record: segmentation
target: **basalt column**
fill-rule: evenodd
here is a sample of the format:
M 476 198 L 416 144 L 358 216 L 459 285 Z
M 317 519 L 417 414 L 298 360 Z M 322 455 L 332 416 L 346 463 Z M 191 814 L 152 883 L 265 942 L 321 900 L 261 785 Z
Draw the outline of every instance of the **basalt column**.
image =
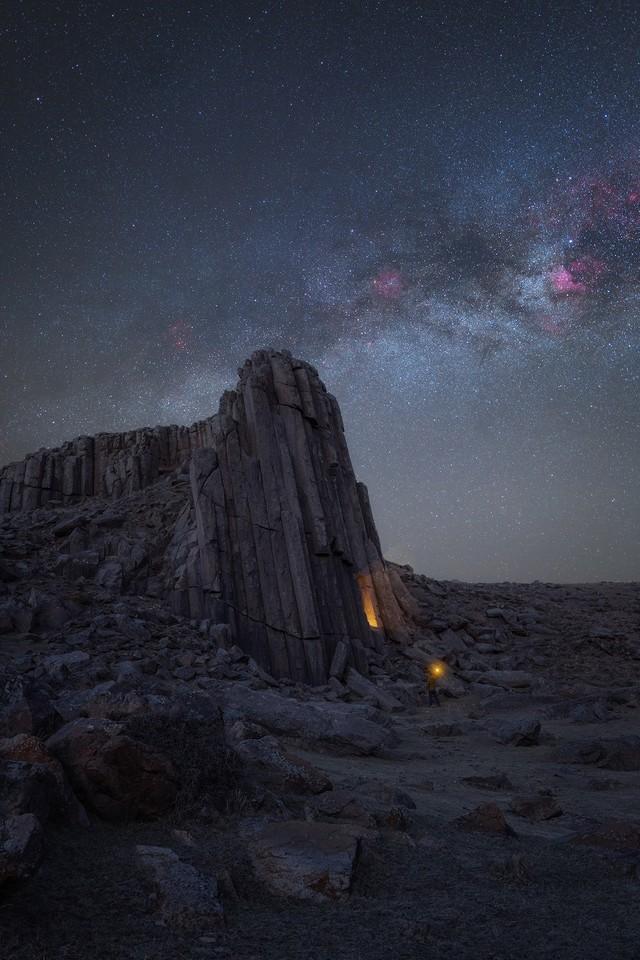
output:
M 188 458 L 193 450 L 213 443 L 212 420 L 208 419 L 189 426 L 161 426 L 120 433 L 102 433 L 95 436 L 82 436 L 54 449 L 42 449 L 20 461 L 0 468 L 0 513 L 30 510 L 53 503 L 73 504 L 87 497 L 99 496 L 114 499 L 141 490 L 157 481 L 163 473 L 170 472 Z
M 327 392 L 314 368 L 283 353 L 259 350 L 241 369 L 237 389 L 222 396 L 212 447 L 194 451 L 191 463 L 191 483 L 198 544 L 198 578 L 202 595 L 202 612 L 218 621 L 230 622 L 238 643 L 275 676 L 285 676 L 314 684 L 327 681 L 333 660 L 345 659 L 366 672 L 368 648 L 380 649 L 384 638 L 400 639 L 404 625 L 382 557 L 366 491 L 354 477 L 337 400 Z

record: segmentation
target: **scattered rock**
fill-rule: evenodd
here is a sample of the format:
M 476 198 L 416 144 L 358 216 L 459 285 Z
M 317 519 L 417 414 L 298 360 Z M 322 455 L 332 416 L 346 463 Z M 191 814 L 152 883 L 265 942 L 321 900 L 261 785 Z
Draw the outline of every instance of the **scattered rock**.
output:
M 182 861 L 171 848 L 139 845 L 136 849 L 139 863 L 146 878 L 152 889 L 152 895 L 162 923 L 184 931 L 199 932 L 218 927 L 224 920 L 223 908 L 218 896 L 218 886 L 215 878 L 201 873 L 191 865 Z
M 430 724 L 422 728 L 422 730 L 425 735 L 436 738 L 446 738 L 455 737 L 463 735 L 464 731 L 461 725 L 453 723 Z
M 309 802 L 306 806 L 306 814 L 309 819 L 338 819 L 358 823 L 367 828 L 381 828 L 404 831 L 408 829 L 410 822 L 410 811 L 415 809 L 415 803 L 408 795 L 383 783 L 370 782 L 357 789 L 348 788 L 334 789 Z
M 26 698 L 22 681 L 16 677 L 3 677 L 0 673 L 0 736 L 5 737 L 14 735 L 18 733 L 31 733 L 33 729 L 33 720 L 30 706 Z
M 43 852 L 43 832 L 37 817 L 30 813 L 10 816 L 0 822 L 0 885 L 8 881 L 22 880 L 30 876 L 36 869 L 41 859 Z
M 506 836 L 516 836 L 515 832 L 508 824 L 501 809 L 494 803 L 485 803 L 480 805 L 467 814 L 459 818 L 455 822 L 460 828 L 469 831 L 496 834 Z
M 541 725 L 539 721 L 534 719 L 510 720 L 489 720 L 485 722 L 484 726 L 497 741 L 504 744 L 512 744 L 516 746 L 531 746 L 538 745 L 541 731 Z
M 17 815 L 29 813 L 37 817 L 40 823 L 44 823 L 48 819 L 51 807 L 55 801 L 58 785 L 53 771 L 45 764 L 3 760 L 0 764 L 0 807 L 8 814 Z
M 394 697 L 390 694 L 382 690 L 377 686 L 366 678 L 353 668 L 349 668 L 347 672 L 345 682 L 347 687 L 352 691 L 360 696 L 369 698 L 375 702 L 380 708 L 388 712 L 398 711 L 403 709 L 403 705 Z
M 81 514 L 77 514 L 70 517 L 67 517 L 59 521 L 52 529 L 53 536 L 58 538 L 67 536 L 73 532 L 76 528 L 81 526 L 86 522 L 86 518 Z
M 513 789 L 513 785 L 505 773 L 501 773 L 496 775 L 475 775 L 462 778 L 463 782 L 480 789 L 495 791 L 509 791 Z
M 259 828 L 249 844 L 249 854 L 258 878 L 272 894 L 321 902 L 329 900 L 342 900 L 349 896 L 360 841 L 363 836 L 363 830 L 350 825 L 300 821 L 286 821 L 266 824 Z
M 83 669 L 90 661 L 90 655 L 85 651 L 75 650 L 67 653 L 48 656 L 43 658 L 42 663 L 45 672 L 51 677 L 58 680 L 62 680 L 69 674 Z
M 562 809 L 554 797 L 550 795 L 541 794 L 528 797 L 517 797 L 512 800 L 510 806 L 510 810 L 517 815 L 532 822 L 538 822 L 548 820 L 562 815 Z
M 574 836 L 571 842 L 592 846 L 599 846 L 615 850 L 636 852 L 640 850 L 640 823 L 611 820 L 590 831 Z
M 332 785 L 328 777 L 308 763 L 282 748 L 276 738 L 267 735 L 258 739 L 244 739 L 235 747 L 239 757 L 252 768 L 252 776 L 256 776 L 271 788 L 282 792 L 318 794 L 331 789 Z
M 586 741 L 574 741 L 563 744 L 555 753 L 554 757 L 557 762 L 575 764 L 596 765 L 604 769 L 620 771 L 640 771 L 640 737 L 631 735 L 629 736 L 606 740 Z

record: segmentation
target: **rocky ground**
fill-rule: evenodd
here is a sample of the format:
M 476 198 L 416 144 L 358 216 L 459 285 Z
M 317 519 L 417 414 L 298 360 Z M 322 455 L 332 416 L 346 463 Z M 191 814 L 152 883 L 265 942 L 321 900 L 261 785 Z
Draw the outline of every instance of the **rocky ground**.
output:
M 160 599 L 166 536 L 183 503 L 184 476 L 178 472 L 115 505 L 87 499 L 80 510 L 53 506 L 0 517 L 0 956 L 15 960 L 142 960 L 180 958 L 418 958 L 637 958 L 640 935 L 640 812 L 640 587 L 636 584 L 443 584 L 398 566 L 392 574 L 406 586 L 413 627 L 405 643 L 370 652 L 368 676 L 338 663 L 328 684 L 314 688 L 271 677 L 236 646 L 224 625 L 182 618 L 167 610 Z M 437 658 L 446 665 L 439 707 L 426 705 L 424 665 Z

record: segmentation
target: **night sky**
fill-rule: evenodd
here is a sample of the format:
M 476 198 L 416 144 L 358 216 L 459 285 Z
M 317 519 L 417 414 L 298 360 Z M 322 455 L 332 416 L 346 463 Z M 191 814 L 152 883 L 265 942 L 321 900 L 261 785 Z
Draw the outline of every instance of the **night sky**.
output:
M 341 404 L 356 473 L 368 484 L 386 555 L 437 577 L 476 580 L 569 580 L 640 579 L 640 21 L 637 2 L 311 2 L 14 3 L 2 22 L 3 119 L 0 463 L 84 433 L 194 420 L 212 413 L 246 355 L 260 347 L 286 348 L 313 363 Z

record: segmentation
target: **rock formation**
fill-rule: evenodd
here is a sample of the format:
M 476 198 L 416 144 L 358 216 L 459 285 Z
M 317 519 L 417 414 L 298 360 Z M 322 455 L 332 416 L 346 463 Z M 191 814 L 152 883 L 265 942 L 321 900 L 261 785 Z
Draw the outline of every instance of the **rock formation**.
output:
M 190 459 L 190 496 L 179 519 L 166 555 L 163 595 L 177 613 L 195 619 L 229 624 L 235 641 L 272 675 L 320 685 L 331 675 L 341 676 L 349 665 L 368 673 L 367 649 L 380 652 L 385 638 L 400 641 L 404 638 L 404 618 L 383 558 L 365 486 L 355 480 L 338 403 L 327 391 L 314 368 L 284 352 L 258 351 L 244 364 L 236 390 L 223 394 L 218 415 L 187 428 L 167 427 L 81 438 L 52 451 L 42 450 L 0 472 L 0 512 L 28 510 L 58 502 L 73 503 L 89 496 L 116 499 L 143 489 Z
M 94 437 L 83 436 L 50 450 L 42 449 L 18 462 L 0 468 L 0 513 L 35 509 L 39 506 L 74 503 L 85 497 L 102 497 L 113 499 L 138 491 L 153 483 L 164 473 L 172 471 L 195 449 L 212 442 L 212 418 L 186 427 L 171 426 L 140 429 L 123 433 L 101 433 Z
M 177 612 L 231 623 L 239 643 L 275 676 L 287 676 L 315 684 L 327 680 L 333 659 L 353 662 L 361 671 L 367 671 L 366 647 L 380 648 L 385 634 L 396 638 L 402 628 L 402 618 L 386 571 L 365 487 L 356 482 L 347 447 L 339 407 L 311 366 L 280 352 L 256 352 L 241 371 L 237 389 L 222 396 L 212 446 L 194 452 L 190 468 L 192 504 L 178 531 L 178 544 L 192 544 L 187 560 L 179 564 L 173 586 Z M 197 544 L 187 533 L 195 526 Z

